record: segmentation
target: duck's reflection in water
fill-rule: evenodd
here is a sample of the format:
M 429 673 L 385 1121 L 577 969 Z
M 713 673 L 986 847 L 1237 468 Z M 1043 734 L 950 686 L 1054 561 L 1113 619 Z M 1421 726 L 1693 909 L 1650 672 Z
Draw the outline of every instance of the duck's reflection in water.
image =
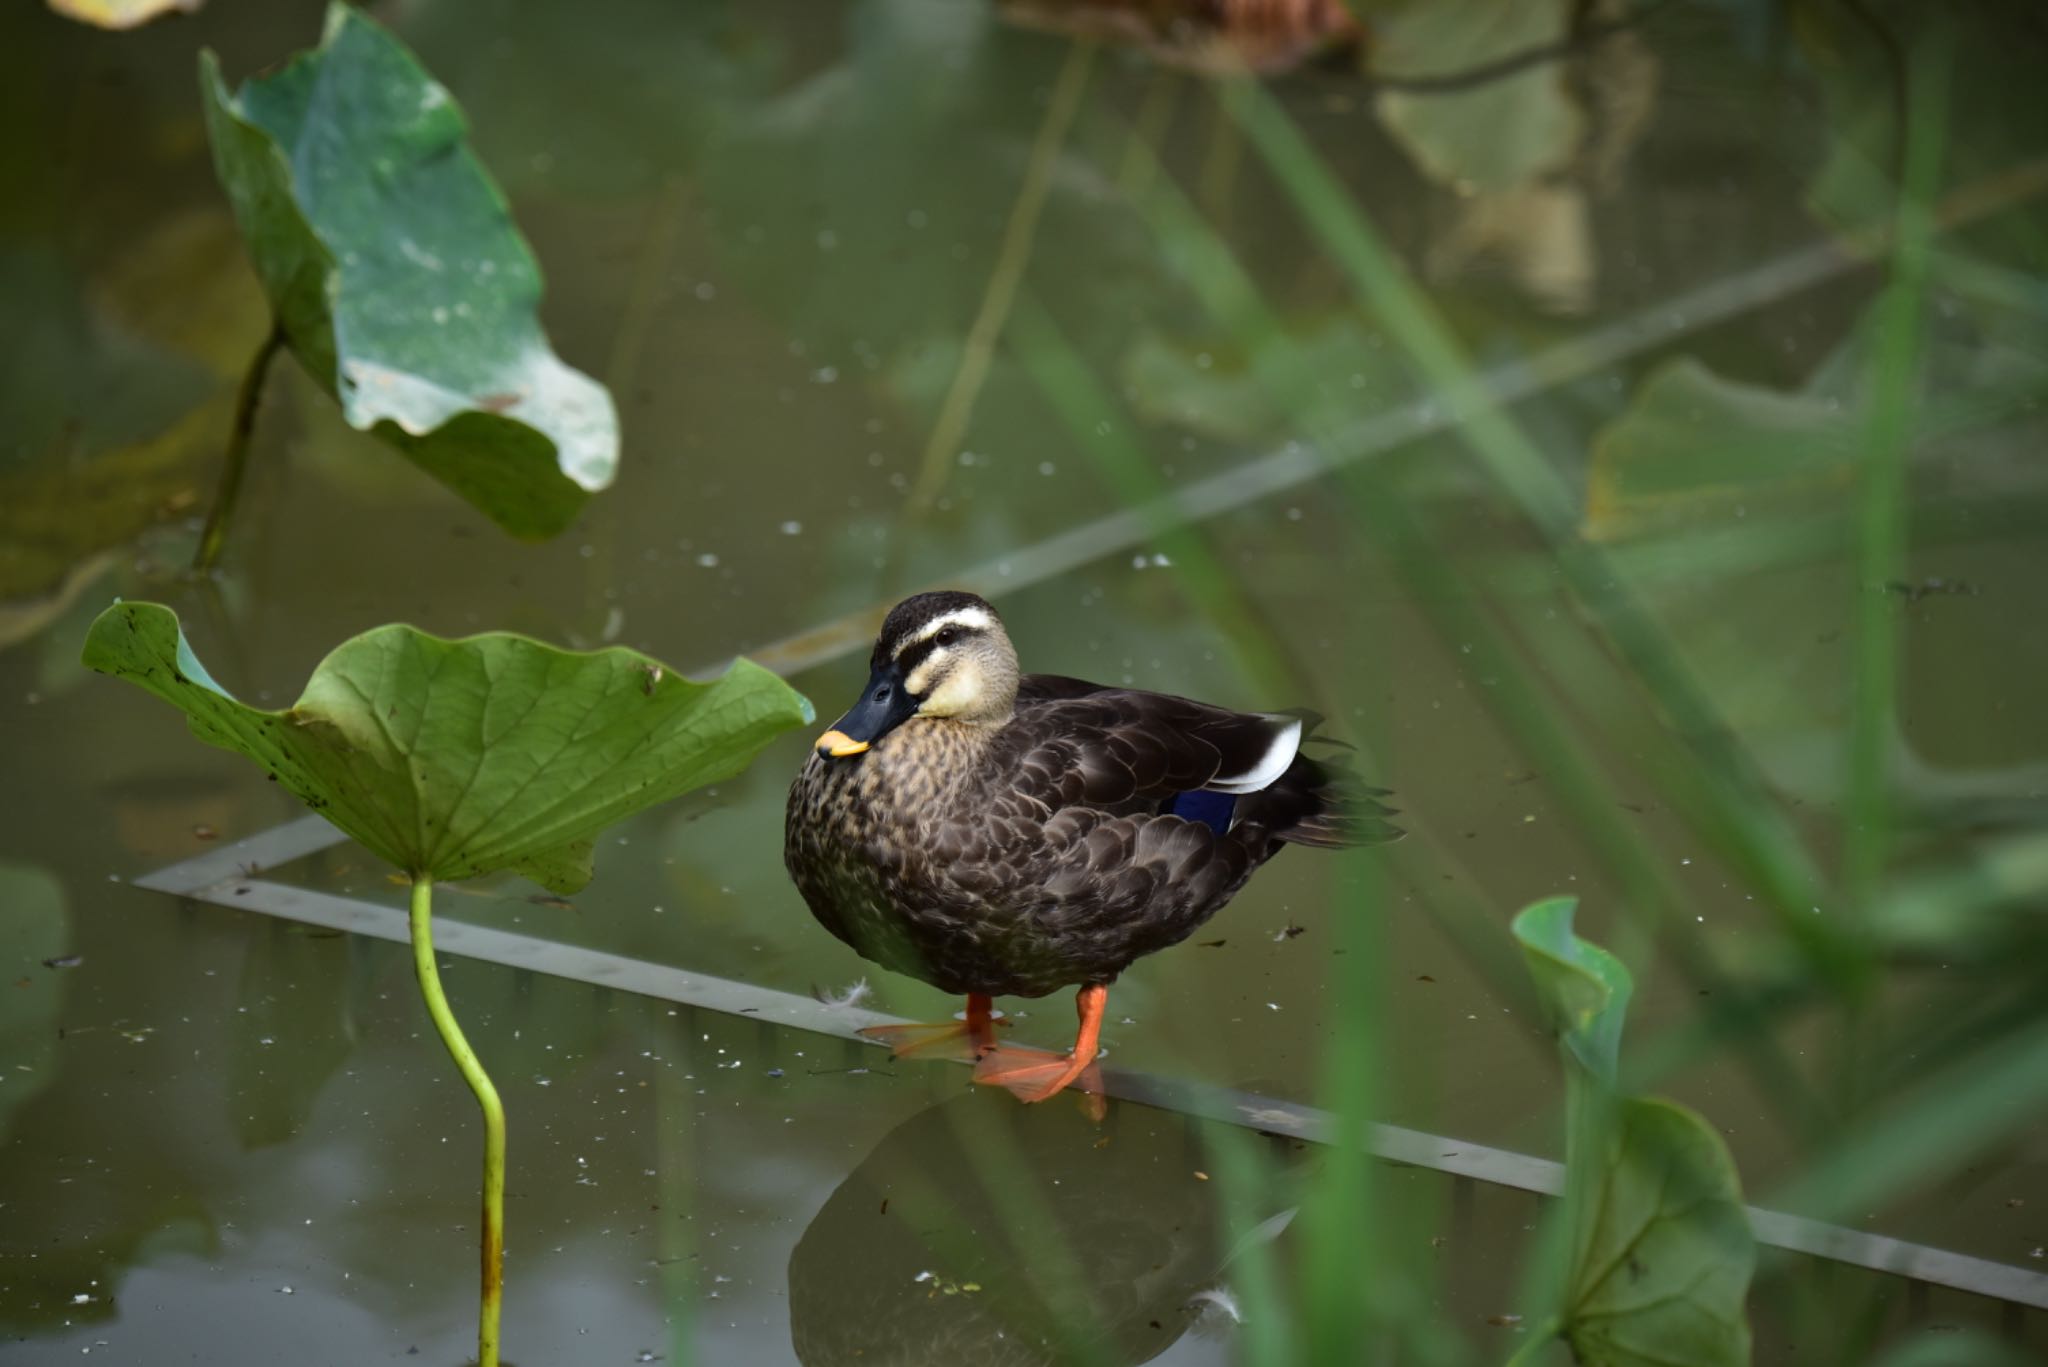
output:
M 1102 1124 L 1071 1104 L 1021 1105 L 1004 1093 L 974 1092 L 919 1113 L 890 1133 L 835 1191 L 812 1221 L 790 1258 L 789 1293 L 795 1354 L 808 1367 L 855 1363 L 902 1367 L 918 1364 L 1133 1364 L 1149 1361 L 1176 1342 L 1214 1303 L 1200 1294 L 1220 1286 L 1230 1227 L 1250 1229 L 1275 1212 L 1225 1206 L 1232 1196 L 1205 1176 L 1193 1123 L 1172 1113 L 1114 1102 Z

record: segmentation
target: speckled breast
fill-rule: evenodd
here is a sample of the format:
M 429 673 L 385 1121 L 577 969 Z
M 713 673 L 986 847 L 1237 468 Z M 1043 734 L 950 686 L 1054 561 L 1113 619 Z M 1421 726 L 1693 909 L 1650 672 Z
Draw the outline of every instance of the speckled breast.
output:
M 905 737 L 898 732 L 851 762 L 811 756 L 793 784 L 786 813 L 784 862 L 818 921 L 867 959 L 950 992 L 1037 996 L 1080 980 L 1072 966 L 1051 961 L 1031 932 L 1036 889 L 1026 886 L 969 891 L 954 878 L 955 871 L 932 847 L 942 813 L 964 797 L 939 776 L 960 770 L 942 762 L 943 736 Z

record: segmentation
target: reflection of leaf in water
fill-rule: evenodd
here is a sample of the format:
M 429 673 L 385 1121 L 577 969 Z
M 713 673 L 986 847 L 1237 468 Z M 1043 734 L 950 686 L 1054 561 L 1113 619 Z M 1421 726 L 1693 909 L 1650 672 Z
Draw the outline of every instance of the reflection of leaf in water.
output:
M 1293 433 L 1296 419 L 1277 405 L 1270 387 L 1239 349 L 1227 342 L 1186 341 L 1148 332 L 1134 344 L 1123 366 L 1123 382 L 1138 413 L 1149 422 L 1172 424 L 1224 442 L 1249 444 L 1280 439 Z M 1379 334 L 1347 312 L 1296 324 L 1290 351 L 1310 373 L 1318 393 L 1345 400 L 1363 413 L 1390 407 L 1407 398 L 1412 387 Z
M 230 1032 L 227 1098 L 233 1126 L 247 1149 L 287 1142 L 303 1131 L 322 1091 L 354 1050 L 356 1034 L 350 979 L 355 954 L 347 937 L 315 938 L 299 927 L 275 921 L 263 932 L 247 938 L 235 1012 L 226 1018 Z
M 1842 791 L 1840 734 L 1848 715 L 1845 613 L 1851 592 L 1885 592 L 1883 585 L 1855 585 L 1840 561 L 1839 508 L 1862 436 L 1870 329 L 1866 317 L 1796 391 L 1784 391 L 1716 376 L 1695 360 L 1681 357 L 1652 372 L 1624 411 L 1596 439 L 1589 477 L 1584 533 L 1613 545 L 1616 567 L 1633 579 L 1727 722 L 1779 789 L 1805 802 L 1833 803 Z M 1992 297 L 1947 294 L 1928 319 L 1909 468 L 1917 525 L 1955 524 L 1959 507 L 2040 507 L 2048 496 L 2048 473 L 2037 458 L 2048 429 L 2034 402 L 2048 382 L 2048 320 Z M 2039 815 L 2043 765 L 2015 735 L 1995 762 L 1981 747 L 1959 766 L 1938 763 L 1942 735 L 1966 735 L 1934 700 L 1980 695 L 1994 681 L 2024 674 L 2005 608 L 1973 598 L 1952 600 L 1941 614 L 1941 679 L 1896 731 L 1890 774 L 1900 808 L 1921 822 L 2016 821 Z M 1916 552 L 1917 573 L 1976 580 L 1973 564 L 2009 563 L 1989 526 L 1959 545 L 1953 532 Z M 1904 666 L 1910 675 L 1935 638 L 1922 630 L 1909 635 Z
M 1786 391 L 1717 376 L 1694 358 L 1680 357 L 1651 372 L 1622 413 L 1595 437 L 1583 529 L 1591 539 L 1611 540 L 1725 520 L 1818 490 L 1833 491 L 1846 486 L 1862 429 L 1873 315 L 1866 314 L 1797 391 Z M 1962 298 L 1930 317 L 1922 371 L 1923 392 L 1912 459 L 1923 464 L 1937 457 L 1968 472 L 1944 481 L 1952 494 L 1972 475 L 1990 491 L 2037 467 L 2012 428 L 2039 426 L 2034 400 L 2048 384 L 2048 319 L 1996 300 Z
M 59 609 L 66 593 L 91 579 L 91 560 L 177 512 L 220 449 L 236 373 L 264 326 L 261 298 L 249 281 L 231 225 L 223 214 L 176 216 L 136 240 L 101 278 L 81 283 L 52 259 L 32 253 L 0 253 L 0 294 L 10 318 L 34 330 L 39 342 L 0 373 L 0 403 L 13 423 L 0 456 L 0 599 L 22 599 L 0 611 L 0 644 L 23 638 Z
M 57 1072 L 57 1043 L 65 972 L 46 963 L 68 953 L 69 920 L 61 885 L 46 871 L 18 865 L 0 866 L 0 1066 L 0 1150 L 4 1148 L 16 1112 L 53 1083 Z
M 1467 273 L 1475 263 L 1498 261 L 1518 286 L 1540 306 L 1557 314 L 1580 314 L 1592 307 L 1597 279 L 1595 248 L 1586 193 L 1575 185 L 1532 182 L 1521 186 L 1477 194 L 1461 199 L 1453 227 L 1431 246 L 1427 265 L 1432 278 L 1447 279 Z
M 669 177 L 690 172 L 713 128 L 751 108 L 768 90 L 778 52 L 744 5 L 717 3 L 676 4 L 669 0 L 607 0 L 599 23 L 585 7 L 500 2 L 482 6 L 421 6 L 404 15 L 405 37 L 444 83 L 459 91 L 474 124 L 472 140 L 501 183 L 519 192 L 590 198 L 648 194 Z M 476 41 L 480 29 L 490 32 L 490 42 Z
M 1856 418 L 1837 398 L 1809 393 L 1790 393 L 1719 377 L 1693 357 L 1679 357 L 1659 367 L 1639 386 L 1627 410 L 1596 438 L 1586 497 L 1584 533 L 1594 540 L 1611 540 L 1664 526 L 1679 526 L 1706 516 L 1739 516 L 1745 501 L 1784 497 L 1798 490 L 1845 488 L 1851 471 Z
M 1063 55 L 1059 46 L 995 26 L 984 7 L 943 0 L 869 0 L 845 10 L 845 55 L 758 111 L 736 119 L 707 148 L 703 184 L 723 260 L 747 290 L 789 328 L 809 362 L 851 377 L 894 367 L 918 347 L 964 335 L 976 313 L 1044 111 L 1042 100 Z M 1060 262 L 1060 270 L 1032 270 L 1033 289 L 1105 350 L 1127 336 L 1137 300 L 1155 308 L 1163 285 L 1149 237 L 1091 160 L 1072 152 L 1058 158 L 1031 252 L 1034 263 Z
M 1114 1117 L 1114 1143 L 1076 1108 L 1003 1106 L 986 1093 L 973 1093 L 919 1113 L 890 1132 L 830 1196 L 799 1239 L 789 1264 L 790 1321 L 796 1356 L 804 1364 L 837 1364 L 864 1360 L 966 1363 L 1146 1362 L 1174 1344 L 1198 1317 L 1188 1302 L 1216 1279 L 1226 1260 L 1218 1202 L 1250 1205 L 1242 1192 L 1209 1190 L 1194 1180 L 1183 1124 L 1167 1112 L 1121 1106 Z M 1235 1223 L 1252 1226 L 1274 1211 L 1244 1210 Z
M 1377 96 L 1377 108 L 1384 125 L 1428 176 L 1446 185 L 1466 191 L 1506 190 L 1563 167 L 1577 149 L 1584 130 L 1584 116 L 1568 91 L 1561 62 L 1544 62 L 1510 76 L 1447 93 L 1386 91 Z M 1562 40 L 1568 31 L 1571 6 L 1562 0 L 1408 0 L 1374 8 L 1370 67 L 1378 75 L 1408 79 L 1452 75 Z
M 349 5 L 335 4 L 321 46 L 231 95 L 210 52 L 201 55 L 201 84 L 215 163 L 280 326 L 306 370 L 338 399 L 351 425 L 374 432 L 515 535 L 540 539 L 566 528 L 590 493 L 610 484 L 619 454 L 617 419 L 608 391 L 555 357 L 535 316 L 542 285 L 539 270 L 500 193 L 467 145 L 464 119 L 449 95 L 395 40 Z
M 119 30 L 134 28 L 168 15 L 195 13 L 205 0 L 47 0 L 51 10 L 66 17 L 104 29 Z

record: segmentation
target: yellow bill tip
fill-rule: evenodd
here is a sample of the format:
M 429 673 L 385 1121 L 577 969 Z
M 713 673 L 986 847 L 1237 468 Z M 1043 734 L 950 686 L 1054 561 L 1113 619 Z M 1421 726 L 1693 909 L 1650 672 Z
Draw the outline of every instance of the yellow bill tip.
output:
M 822 734 L 815 743 L 815 749 L 835 759 L 864 753 L 871 747 L 869 742 L 855 740 L 841 731 L 834 729 Z

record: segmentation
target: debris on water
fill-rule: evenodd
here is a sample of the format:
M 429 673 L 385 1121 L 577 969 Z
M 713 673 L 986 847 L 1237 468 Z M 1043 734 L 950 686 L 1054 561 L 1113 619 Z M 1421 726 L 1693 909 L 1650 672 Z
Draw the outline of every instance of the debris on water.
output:
M 1225 1316 L 1234 1324 L 1242 1324 L 1244 1320 L 1239 1304 L 1234 1295 L 1225 1288 L 1219 1287 L 1194 1293 L 1186 1304 L 1190 1306 L 1213 1307 L 1216 1311 Z
M 84 955 L 75 953 L 47 958 L 42 961 L 45 967 L 59 970 L 75 968 L 81 966 L 84 961 Z
M 1227 940 L 1219 938 L 1215 940 L 1198 942 L 1198 947 L 1220 948 L 1225 946 Z
M 1498 1327 L 1519 1327 L 1524 1319 L 1520 1314 L 1491 1314 L 1486 1317 L 1486 1322 L 1490 1325 Z
M 1908 603 L 1915 603 L 1923 598 L 1933 596 L 1976 596 L 1979 591 L 1973 584 L 1962 580 L 1947 580 L 1937 576 L 1930 576 L 1915 582 L 1893 580 L 1886 583 L 1885 590 L 1905 598 Z
M 210 841 L 218 838 L 218 831 L 213 826 L 203 823 L 193 826 L 192 833 L 194 838 L 203 841 Z
M 811 991 L 813 998 L 821 1004 L 834 1009 L 845 1009 L 854 1007 L 866 1001 L 872 994 L 865 976 L 842 989 L 826 989 L 813 984 Z
M 1283 942 L 1305 933 L 1306 927 L 1294 923 L 1290 920 L 1288 924 L 1274 934 L 1272 938 L 1275 943 Z
M 772 1068 L 767 1070 L 766 1075 L 771 1078 L 780 1078 L 784 1076 L 784 1070 L 780 1068 Z

